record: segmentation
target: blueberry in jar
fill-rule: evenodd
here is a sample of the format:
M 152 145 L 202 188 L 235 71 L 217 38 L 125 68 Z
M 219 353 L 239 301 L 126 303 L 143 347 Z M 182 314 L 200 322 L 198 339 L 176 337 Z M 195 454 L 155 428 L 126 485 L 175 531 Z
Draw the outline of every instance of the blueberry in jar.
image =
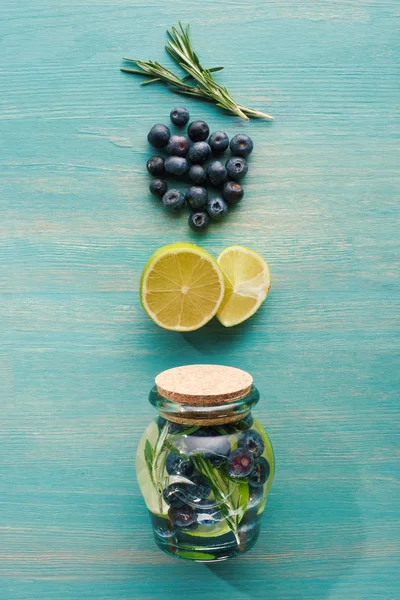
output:
M 172 135 L 169 139 L 166 150 L 168 154 L 172 156 L 176 156 L 185 157 L 188 153 L 190 145 L 189 140 L 183 136 L 177 135 Z
M 184 126 L 188 122 L 190 117 L 189 113 L 187 109 L 183 107 L 177 107 L 172 110 L 170 114 L 170 118 L 173 124 L 179 127 L 180 127 Z
M 163 490 L 163 497 L 165 502 L 170 506 L 174 508 L 179 508 L 184 506 L 186 498 L 186 486 L 182 483 L 173 483 Z
M 253 470 L 249 476 L 248 480 L 251 485 L 256 487 L 261 486 L 267 481 L 270 473 L 270 465 L 268 461 L 263 457 L 261 457 L 255 460 Z
M 218 197 L 214 197 L 209 199 L 206 209 L 211 219 L 218 221 L 224 218 L 228 211 L 228 207 L 226 203 L 223 199 Z
M 188 128 L 188 133 L 189 137 L 193 142 L 197 142 L 206 140 L 209 135 L 209 126 L 203 121 L 199 120 L 191 123 Z
M 188 205 L 192 210 L 196 210 L 204 207 L 208 200 L 208 195 L 207 191 L 204 187 L 196 186 L 192 186 L 186 191 L 185 196 L 186 201 Z
M 214 506 L 210 506 L 207 502 L 201 501 L 195 509 L 195 518 L 198 524 L 205 526 L 213 526 L 222 520 L 222 516 L 220 511 Z
M 166 181 L 158 178 L 155 178 L 150 182 L 149 187 L 150 192 L 155 196 L 162 198 L 168 190 L 168 185 Z
M 180 507 L 176 508 L 174 507 L 169 509 L 168 515 L 173 525 L 182 528 L 187 527 L 191 525 L 195 522 L 194 510 L 189 506 Z
M 150 130 L 147 137 L 148 141 L 153 147 L 157 148 L 161 148 L 167 145 L 170 137 L 170 132 L 169 128 L 162 124 L 156 124 Z
M 203 167 L 197 164 L 195 164 L 190 167 L 189 172 L 189 177 L 194 184 L 197 185 L 203 185 L 207 180 L 207 176 L 205 171 Z
M 224 183 L 227 179 L 227 170 L 225 166 L 219 161 L 212 161 L 207 167 L 207 175 L 210 182 L 214 185 L 218 185 Z
M 202 427 L 186 438 L 186 447 L 191 454 L 199 454 L 210 461 L 215 466 L 223 465 L 226 461 L 231 449 L 229 438 L 227 435 L 220 435 L 213 427 Z
M 253 456 L 255 458 L 259 457 L 264 451 L 265 446 L 263 440 L 261 436 L 258 432 L 253 429 L 249 429 L 243 433 L 239 440 L 238 445 L 241 448 L 245 449 L 250 452 Z
M 192 474 L 194 469 L 193 464 L 190 459 L 180 456 L 172 452 L 170 452 L 167 456 L 165 465 L 167 473 L 170 475 L 178 475 L 186 477 L 190 477 Z
M 168 424 L 168 431 L 171 435 L 175 434 L 180 433 L 183 431 L 184 427 L 182 424 L 169 421 Z
M 229 178 L 234 180 L 238 180 L 244 177 L 248 171 L 248 167 L 247 163 L 244 158 L 240 157 L 233 157 L 228 159 L 225 165 Z
M 234 181 L 229 181 L 224 184 L 222 195 L 225 201 L 229 203 L 230 205 L 234 205 L 240 202 L 244 195 L 244 191 L 242 187 L 238 182 Z
M 208 143 L 210 146 L 212 153 L 216 155 L 219 155 L 225 152 L 229 145 L 229 139 L 226 133 L 218 131 L 211 134 L 209 138 Z
M 245 134 L 241 133 L 236 135 L 231 139 L 230 144 L 230 148 L 233 155 L 242 157 L 246 157 L 252 152 L 253 148 L 253 142 L 249 136 Z
M 196 164 L 200 164 L 205 162 L 209 157 L 211 153 L 211 149 L 208 143 L 204 141 L 196 142 L 189 148 L 188 157 L 191 162 Z
M 164 164 L 166 172 L 172 175 L 180 176 L 188 172 L 189 168 L 189 164 L 186 158 L 177 156 L 171 156 L 166 159 Z
M 198 232 L 203 231 L 208 227 L 210 220 L 208 213 L 204 211 L 198 211 L 192 213 L 189 217 L 188 222 L 191 229 Z
M 188 502 L 197 502 L 208 497 L 211 491 L 210 485 L 209 484 L 205 477 L 199 474 L 195 474 L 191 476 L 186 489 L 186 497 Z
M 171 189 L 165 193 L 162 199 L 163 204 L 166 209 L 173 212 L 177 212 L 181 210 L 185 203 L 185 199 L 183 193 L 176 189 Z
M 227 463 L 227 467 L 228 473 L 231 477 L 236 478 L 241 478 L 246 477 L 252 472 L 254 464 L 254 459 L 250 452 L 241 448 L 238 448 L 230 453 L 228 457 Z
M 164 164 L 164 160 L 162 157 L 158 156 L 152 156 L 147 162 L 146 166 L 149 173 L 154 176 L 159 176 L 164 174 L 165 173 Z

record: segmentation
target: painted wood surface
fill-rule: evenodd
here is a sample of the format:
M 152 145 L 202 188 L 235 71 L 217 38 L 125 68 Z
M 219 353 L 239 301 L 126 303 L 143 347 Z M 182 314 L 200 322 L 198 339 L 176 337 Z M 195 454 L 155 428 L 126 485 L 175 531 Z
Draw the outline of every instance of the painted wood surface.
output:
M 387 1 L 229 1 L 146 2 L 134 0 L 3 1 L 1 5 L 0 128 L 1 219 L 0 224 L 1 357 L 0 368 L 0 596 L 1 600 L 143 600 L 184 598 L 188 600 L 398 599 L 400 595 L 399 560 L 399 392 L 397 355 L 399 318 L 398 249 L 399 120 L 398 3 Z M 250 369 L 263 396 L 256 413 L 271 435 L 276 454 L 277 472 L 260 542 L 246 557 L 213 567 L 171 560 L 156 549 L 133 470 L 134 453 L 142 431 L 154 414 L 146 398 L 156 373 L 168 367 L 195 362 L 217 362 Z M 215 255 L 228 244 L 241 243 L 260 251 L 270 263 L 274 285 L 266 306 L 246 324 L 228 331 L 213 323 L 195 334 L 181 335 L 159 330 L 142 312 L 138 298 L 139 274 L 148 257 L 160 244 L 196 239 L 182 219 L 169 219 L 147 192 L 146 160 L 150 155 L 145 135 L 153 123 L 166 121 L 172 106 L 184 103 L 195 118 L 205 118 L 213 129 L 248 132 L 256 141 L 244 201 L 223 225 L 212 227 L 200 243 Z M 165 29 L 179 19 L 192 24 L 194 41 L 205 64 L 226 66 L 218 76 L 240 100 L 277 116 L 273 124 L 255 121 L 247 125 L 201 102 L 175 97 L 161 86 L 141 88 L 137 79 L 119 73 L 122 55 L 169 62 L 164 53 Z

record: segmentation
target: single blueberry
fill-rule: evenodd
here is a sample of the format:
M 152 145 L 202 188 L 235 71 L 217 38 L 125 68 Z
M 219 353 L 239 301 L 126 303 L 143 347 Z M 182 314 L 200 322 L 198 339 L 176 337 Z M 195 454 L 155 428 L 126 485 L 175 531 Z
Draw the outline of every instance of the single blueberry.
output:
M 244 191 L 241 185 L 235 181 L 229 181 L 224 184 L 222 195 L 225 201 L 232 205 L 234 205 L 240 202 L 244 195 Z
M 190 459 L 183 457 L 178 455 L 171 451 L 167 456 L 165 465 L 167 473 L 170 475 L 180 475 L 186 477 L 190 477 L 192 474 L 194 469 L 193 464 Z
M 173 483 L 163 490 L 163 496 L 164 500 L 168 505 L 172 507 L 177 508 L 184 506 L 186 500 L 187 494 L 186 485 L 182 483 Z
M 263 453 L 265 446 L 261 436 L 258 432 L 253 429 L 249 429 L 243 433 L 239 439 L 238 444 L 239 447 L 245 449 L 251 453 L 255 459 L 257 458 Z
M 200 454 L 205 458 L 206 458 L 215 466 L 219 466 L 225 462 L 230 452 L 231 448 L 228 436 L 219 434 L 218 431 L 211 427 L 202 427 L 186 438 L 185 443 L 190 454 Z
M 209 128 L 207 124 L 203 121 L 199 120 L 200 121 L 195 121 L 190 124 L 188 128 L 188 134 L 190 139 L 194 142 L 202 141 L 206 140 L 209 135 Z
M 203 185 L 207 180 L 207 176 L 205 171 L 203 167 L 199 165 L 195 164 L 190 167 L 189 172 L 189 177 L 194 184 L 197 185 Z
M 149 187 L 150 192 L 154 195 L 160 198 L 162 198 L 168 190 L 168 185 L 166 181 L 161 179 L 155 178 L 150 182 Z
M 164 165 L 166 172 L 172 175 L 180 176 L 188 172 L 189 168 L 189 164 L 186 158 L 177 156 L 169 156 L 165 161 Z
M 216 220 L 220 220 L 224 218 L 228 211 L 228 207 L 226 203 L 223 199 L 218 197 L 214 197 L 209 199 L 206 209 L 211 219 Z
M 171 434 L 175 434 L 180 433 L 183 431 L 184 427 L 181 423 L 168 422 L 168 432 Z
M 253 148 L 253 142 L 251 138 L 245 134 L 241 133 L 236 135 L 231 139 L 230 144 L 230 148 L 233 155 L 242 157 L 246 157 L 252 152 Z
M 162 124 L 156 124 L 150 130 L 147 137 L 148 141 L 152 146 L 156 148 L 160 148 L 166 146 L 170 137 L 170 132 L 169 128 Z
M 211 134 L 209 138 L 208 143 L 210 146 L 213 153 L 217 155 L 221 154 L 225 152 L 229 145 L 229 139 L 226 133 L 218 131 Z
M 168 154 L 172 156 L 176 156 L 185 157 L 188 153 L 190 146 L 189 140 L 183 136 L 177 135 L 172 135 L 169 139 L 166 150 Z
M 256 533 L 255 531 L 259 526 L 260 522 L 260 518 L 257 514 L 257 509 L 251 508 L 246 511 L 241 520 L 238 530 L 241 537 Z
M 177 212 L 182 209 L 185 203 L 185 198 L 182 192 L 176 189 L 172 189 L 167 191 L 162 198 L 162 201 L 165 208 L 170 211 Z
M 176 107 L 171 111 L 170 116 L 172 123 L 179 127 L 184 126 L 188 122 L 190 117 L 189 113 L 187 109 L 183 107 Z
M 193 163 L 199 164 L 205 162 L 209 157 L 211 153 L 211 149 L 209 145 L 205 141 L 201 141 L 193 144 L 190 148 L 188 154 L 188 159 Z
M 263 498 L 264 492 L 262 485 L 252 485 L 252 481 L 251 483 L 250 479 L 252 476 L 252 474 L 250 474 L 249 479 L 249 497 L 247 506 L 250 508 L 257 507 Z
M 164 164 L 164 160 L 162 157 L 158 156 L 152 156 L 147 162 L 147 169 L 150 174 L 156 176 L 162 175 L 165 173 Z
M 227 178 L 227 170 L 223 164 L 219 161 L 213 161 L 208 165 L 206 170 L 208 178 L 213 185 L 217 185 L 221 184 L 225 182 Z
M 197 474 L 191 476 L 189 483 L 188 483 L 185 491 L 187 500 L 193 502 L 197 502 L 208 497 L 211 491 L 210 485 L 204 476 Z
M 261 486 L 267 481 L 270 474 L 270 465 L 268 461 L 263 457 L 259 457 L 261 458 L 256 459 L 254 463 L 254 467 L 248 479 L 249 483 L 253 486 Z
M 189 505 L 184 507 L 173 507 L 169 509 L 168 514 L 172 524 L 178 527 L 182 528 L 190 526 L 195 520 L 194 511 Z
M 208 200 L 208 195 L 207 190 L 203 187 L 196 186 L 192 186 L 186 191 L 185 196 L 186 201 L 192 210 L 196 210 L 204 207 Z
M 227 172 L 229 177 L 234 180 L 238 180 L 245 176 L 248 170 L 248 166 L 246 161 L 241 157 L 233 157 L 228 159 L 225 165 Z
M 249 475 L 253 469 L 254 464 L 254 460 L 252 454 L 246 450 L 239 448 L 230 453 L 228 457 L 227 464 L 227 469 L 230 476 L 234 478 L 240 478 L 245 477 Z
M 208 226 L 210 221 L 210 216 L 206 213 L 208 212 L 198 211 L 192 213 L 189 217 L 188 222 L 190 227 L 195 231 L 201 231 L 205 230 Z

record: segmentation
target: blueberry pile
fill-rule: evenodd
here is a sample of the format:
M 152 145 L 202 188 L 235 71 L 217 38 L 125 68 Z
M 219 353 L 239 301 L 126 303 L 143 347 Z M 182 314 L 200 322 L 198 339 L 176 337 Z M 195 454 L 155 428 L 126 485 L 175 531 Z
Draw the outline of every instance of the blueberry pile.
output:
M 221 431 L 211 427 L 201 427 L 187 434 L 184 426 L 164 421 L 158 425 L 162 427 L 166 426 L 170 435 L 179 434 L 184 441 L 184 454 L 171 451 L 166 455 L 165 468 L 172 481 L 163 490 L 163 499 L 169 507 L 168 514 L 172 526 L 184 531 L 195 530 L 199 525 L 212 526 L 225 519 L 213 494 L 212 484 L 205 475 L 195 471 L 199 456 L 208 462 L 212 473 L 217 468 L 220 477 L 237 481 L 247 481 L 249 488 L 249 502 L 255 505 L 259 502 L 263 494 L 263 487 L 270 474 L 270 464 L 262 455 L 265 449 L 262 437 L 256 430 L 249 428 L 241 431 L 235 430 L 237 437 L 237 447 L 232 449 L 229 436 L 231 431 Z M 247 427 L 252 426 L 243 420 L 242 426 Z
M 172 135 L 167 125 L 159 124 L 154 125 L 149 132 L 147 138 L 150 145 L 157 149 L 162 149 L 167 153 L 168 157 L 152 156 L 147 162 L 147 171 L 154 177 L 149 186 L 150 192 L 161 199 L 165 209 L 178 213 L 186 204 L 191 212 L 188 221 L 190 227 L 196 231 L 206 230 L 211 220 L 219 221 L 224 218 L 229 208 L 240 202 L 244 194 L 243 188 L 239 182 L 247 173 L 248 165 L 245 159 L 253 150 L 253 143 L 250 137 L 243 133 L 235 135 L 230 141 L 225 132 L 218 131 L 210 134 L 209 127 L 204 121 L 198 120 L 190 123 L 187 129 L 188 138 L 182 135 Z M 183 127 L 188 123 L 190 116 L 186 108 L 178 107 L 171 111 L 170 116 L 172 123 L 179 127 Z M 166 176 L 185 177 L 192 185 L 183 193 L 177 189 L 169 189 Z M 224 162 L 222 154 L 230 147 L 232 156 Z M 209 195 L 208 184 L 218 188 Z

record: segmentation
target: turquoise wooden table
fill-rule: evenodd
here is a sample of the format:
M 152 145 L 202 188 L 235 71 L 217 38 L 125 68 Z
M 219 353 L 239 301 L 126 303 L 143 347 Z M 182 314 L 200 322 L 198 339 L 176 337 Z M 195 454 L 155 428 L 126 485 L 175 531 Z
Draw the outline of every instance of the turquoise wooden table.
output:
M 1 7 L 1 215 L 0 286 L 1 292 L 0 433 L 0 600 L 173 600 L 197 600 L 396 599 L 400 598 L 399 551 L 399 367 L 395 353 L 399 338 L 399 288 L 396 261 L 399 221 L 395 195 L 399 188 L 398 119 L 398 3 L 378 1 L 288 2 L 194 2 L 106 0 L 63 1 L 4 0 Z M 217 362 L 250 369 L 263 396 L 256 413 L 269 431 L 276 452 L 277 472 L 259 544 L 243 558 L 210 567 L 171 559 L 156 549 L 133 470 L 135 450 L 142 431 L 154 414 L 146 398 L 156 373 L 171 366 L 194 362 Z M 274 286 L 266 305 L 248 323 L 228 331 L 214 322 L 197 333 L 182 335 L 159 330 L 143 313 L 138 300 L 139 275 L 148 257 L 160 244 L 195 240 L 184 219 L 169 220 L 147 191 L 145 163 L 150 154 L 145 135 L 153 123 L 166 121 L 173 106 L 184 103 L 195 118 L 205 118 L 213 129 L 248 132 L 256 142 L 243 203 L 223 225 L 212 227 L 200 243 L 214 254 L 235 241 L 259 250 L 270 263 Z M 242 102 L 275 114 L 275 123 L 253 121 L 248 125 L 201 102 L 175 96 L 161 86 L 140 88 L 139 80 L 119 72 L 123 55 L 164 61 L 165 30 L 179 19 L 191 23 L 194 42 L 205 64 L 226 66 L 218 76 Z

